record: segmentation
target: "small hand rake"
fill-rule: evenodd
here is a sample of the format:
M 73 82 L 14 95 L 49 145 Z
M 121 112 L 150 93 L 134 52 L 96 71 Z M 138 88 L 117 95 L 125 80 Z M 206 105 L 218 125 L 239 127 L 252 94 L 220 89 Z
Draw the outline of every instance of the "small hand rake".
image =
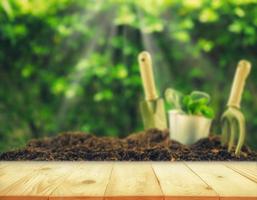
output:
M 246 135 L 245 126 L 245 118 L 243 114 L 240 109 L 240 105 L 242 94 L 244 89 L 245 81 L 249 74 L 251 69 L 251 63 L 245 60 L 241 60 L 238 64 L 234 78 L 231 90 L 229 99 L 227 105 L 227 109 L 223 114 L 221 119 L 222 121 L 222 144 L 224 145 L 228 143 L 228 151 L 231 152 L 233 145 L 234 147 L 235 141 L 236 133 L 238 133 L 238 139 L 236 148 L 235 152 L 236 156 L 240 156 L 240 152 L 245 140 L 245 133 Z

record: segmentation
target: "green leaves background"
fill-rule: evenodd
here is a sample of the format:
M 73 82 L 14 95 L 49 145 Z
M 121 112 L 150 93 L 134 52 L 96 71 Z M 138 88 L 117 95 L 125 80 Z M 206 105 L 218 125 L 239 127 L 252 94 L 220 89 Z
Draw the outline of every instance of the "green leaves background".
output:
M 149 50 L 153 54 L 155 74 L 160 94 L 168 87 L 173 87 L 186 94 L 193 90 L 200 90 L 209 93 L 212 98 L 211 105 L 214 109 L 217 117 L 214 122 L 212 133 L 220 133 L 219 118 L 225 108 L 236 64 L 242 58 L 252 61 L 253 68 L 247 84 L 242 103 L 242 109 L 246 116 L 248 144 L 256 148 L 257 140 L 257 105 L 257 90 L 256 86 L 257 76 L 256 64 L 257 40 L 257 0 L 182 0 L 131 0 L 127 1 L 117 0 L 46 0 L 0 0 L 0 7 L 0 151 L 4 151 L 24 145 L 28 139 L 36 137 L 51 136 L 63 131 L 72 130 L 79 130 L 95 133 L 99 135 L 125 136 L 131 132 L 143 129 L 138 109 L 138 103 L 142 96 L 142 90 L 137 61 L 137 54 L 144 49 Z M 212 115 L 204 107 L 206 115 Z M 203 112 L 196 109 L 194 112 Z

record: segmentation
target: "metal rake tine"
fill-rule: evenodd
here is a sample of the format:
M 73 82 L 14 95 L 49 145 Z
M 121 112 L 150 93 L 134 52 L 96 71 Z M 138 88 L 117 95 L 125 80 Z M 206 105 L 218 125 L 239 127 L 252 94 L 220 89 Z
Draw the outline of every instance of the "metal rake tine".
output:
M 238 129 L 239 133 L 238 140 L 235 152 L 235 155 L 238 156 L 240 155 L 241 149 L 244 143 L 245 139 L 246 130 L 245 129 L 245 119 L 243 115 L 237 115 L 236 121 L 237 119 Z
M 233 145 L 234 147 L 235 141 L 235 137 L 237 129 L 237 120 L 235 119 L 229 119 L 230 123 L 230 136 L 228 146 L 228 152 L 231 152 Z

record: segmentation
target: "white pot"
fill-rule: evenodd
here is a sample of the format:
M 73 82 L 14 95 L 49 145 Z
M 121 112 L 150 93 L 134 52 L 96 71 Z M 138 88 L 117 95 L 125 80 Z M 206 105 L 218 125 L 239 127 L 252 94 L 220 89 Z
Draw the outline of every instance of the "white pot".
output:
M 173 111 L 169 111 L 169 122 L 170 138 L 179 142 L 183 144 L 189 145 L 194 143 L 200 139 L 206 137 L 208 137 L 212 121 L 212 120 L 202 116 L 189 115 L 178 113 L 180 112 Z

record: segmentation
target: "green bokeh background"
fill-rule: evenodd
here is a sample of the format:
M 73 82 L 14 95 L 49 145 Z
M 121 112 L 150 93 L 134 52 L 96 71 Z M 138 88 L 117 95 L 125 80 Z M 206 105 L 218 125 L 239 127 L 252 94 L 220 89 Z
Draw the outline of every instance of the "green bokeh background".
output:
M 216 113 L 215 119 L 211 133 L 220 134 L 220 115 L 224 111 L 237 62 L 243 58 L 252 62 L 252 71 L 247 83 L 242 102 L 242 109 L 245 114 L 247 122 L 247 144 L 256 150 L 257 146 L 257 68 L 257 0 L 249 0 L 119 0 L 0 0 L 0 152 L 24 146 L 29 139 L 55 135 L 65 131 L 82 131 L 99 135 L 117 136 L 123 137 L 132 132 L 143 130 L 138 107 L 139 101 L 143 99 L 143 94 L 137 61 L 137 56 L 140 51 L 147 50 L 152 54 L 156 81 L 161 95 L 167 87 L 172 87 L 185 93 L 195 90 L 201 90 L 210 94 L 212 98 L 212 105 Z

